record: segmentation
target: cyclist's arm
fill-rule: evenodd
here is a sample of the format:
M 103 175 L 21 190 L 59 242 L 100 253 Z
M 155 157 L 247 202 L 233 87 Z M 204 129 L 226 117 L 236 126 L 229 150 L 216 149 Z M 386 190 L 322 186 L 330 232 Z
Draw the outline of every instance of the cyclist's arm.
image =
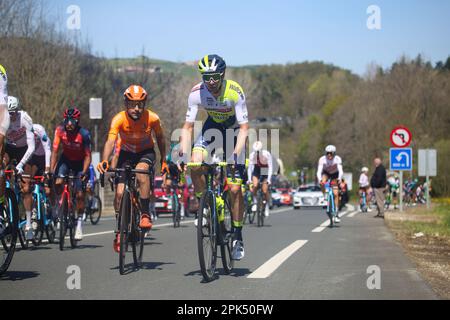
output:
M 254 170 L 255 165 L 254 164 L 253 157 L 254 159 L 254 152 L 250 155 L 249 159 L 249 163 L 248 167 L 247 174 L 248 181 L 251 181 L 252 177 L 252 174 Z
M 164 132 L 161 126 L 160 120 L 158 119 L 159 120 L 155 122 L 155 128 L 154 128 L 158 146 L 160 152 L 161 160 L 161 164 L 166 158 L 166 146 Z
M 338 168 L 339 174 L 338 180 L 340 180 L 341 181 L 343 177 L 344 171 L 343 173 L 343 169 L 342 162 L 338 164 Z
M 190 148 L 191 143 L 191 139 L 194 127 L 194 122 L 192 122 L 186 121 L 182 129 L 181 142 L 180 141 L 181 148 L 181 152 L 184 154 L 188 154 L 188 152 Z
M 90 165 L 92 160 L 91 149 L 91 140 L 89 132 L 86 131 L 86 134 L 84 135 L 83 136 L 84 156 L 83 171 L 84 174 L 88 174 Z
M 248 134 L 249 125 L 248 123 L 244 123 L 240 125 L 240 127 L 239 134 L 238 134 L 236 146 L 234 152 L 234 153 L 238 155 L 241 154 L 241 153 L 245 146 Z
M 268 168 L 268 179 L 269 183 L 271 183 L 271 179 L 273 171 L 273 163 L 271 154 L 268 152 L 267 151 Z
M 240 128 L 234 153 L 240 155 L 245 146 L 248 133 L 249 126 L 248 121 L 248 113 L 246 104 L 245 95 L 241 91 L 240 97 L 235 107 L 236 118 L 240 126 Z
M 22 116 L 22 124 L 26 129 L 27 146 L 28 146 L 27 150 L 23 157 L 18 165 L 19 166 L 23 167 L 28 161 L 31 157 L 34 152 L 35 148 L 35 137 L 33 131 L 33 126 L 31 118 L 26 114 L 24 113 Z
M 323 165 L 322 161 L 319 161 L 317 172 L 317 178 L 318 182 L 321 182 L 322 179 Z
M 42 138 L 41 136 L 41 142 L 43 146 L 45 153 L 45 172 L 48 172 L 50 169 L 51 151 L 51 142 L 49 138 L 45 132 L 45 134 Z
M 59 128 L 56 128 L 54 137 L 53 146 L 53 151 L 51 155 L 50 168 L 51 172 L 54 173 L 56 168 L 58 151 L 59 151 L 60 141 Z

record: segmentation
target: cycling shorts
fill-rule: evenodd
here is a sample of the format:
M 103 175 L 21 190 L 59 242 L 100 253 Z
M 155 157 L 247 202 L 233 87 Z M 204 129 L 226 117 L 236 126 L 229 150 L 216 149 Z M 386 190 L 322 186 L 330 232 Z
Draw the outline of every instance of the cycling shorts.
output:
M 268 175 L 265 175 L 261 174 L 261 167 L 257 166 L 256 165 L 253 171 L 252 176 L 253 177 L 255 177 L 260 180 L 258 181 L 261 183 L 267 182 L 268 180 Z
M 84 161 L 74 161 L 68 160 L 63 154 L 58 162 L 56 167 L 55 174 L 56 178 L 62 178 L 68 175 L 72 175 L 80 178 L 83 173 L 83 169 Z M 74 182 L 74 187 L 77 192 L 82 191 L 82 183 L 81 179 L 76 179 Z
M 128 165 L 134 168 L 140 163 L 146 163 L 151 167 L 155 164 L 156 156 L 154 149 L 148 149 L 141 152 L 135 153 L 130 152 L 121 150 L 119 154 L 119 160 L 118 158 L 117 168 L 123 168 Z M 117 184 L 121 183 L 125 183 L 125 175 L 121 174 L 116 175 L 116 179 L 115 183 Z
M 22 147 L 15 147 L 9 144 L 6 144 L 5 153 L 8 154 L 10 160 L 10 164 L 15 160 L 17 163 L 18 164 L 23 158 L 28 148 L 28 146 Z
M 45 156 L 46 155 L 42 156 L 33 155 L 30 160 L 29 164 L 32 166 L 36 166 L 38 168 L 35 174 L 37 176 L 41 176 L 44 174 L 45 170 Z

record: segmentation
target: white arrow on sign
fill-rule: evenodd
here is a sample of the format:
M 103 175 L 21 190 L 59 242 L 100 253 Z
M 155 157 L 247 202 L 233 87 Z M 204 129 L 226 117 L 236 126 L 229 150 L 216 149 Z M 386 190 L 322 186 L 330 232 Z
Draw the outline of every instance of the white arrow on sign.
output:
M 407 161 L 406 164 L 409 168 L 410 161 L 409 154 L 405 152 L 401 152 L 401 154 L 400 152 L 396 158 L 397 162 L 400 162 L 403 157 L 404 155 Z

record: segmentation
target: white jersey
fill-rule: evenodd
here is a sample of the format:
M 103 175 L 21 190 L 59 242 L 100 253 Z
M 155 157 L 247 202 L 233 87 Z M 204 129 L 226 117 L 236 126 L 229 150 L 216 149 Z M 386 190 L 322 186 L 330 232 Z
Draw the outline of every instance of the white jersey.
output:
M 11 118 L 11 120 L 9 128 L 6 134 L 7 145 L 8 144 L 15 148 L 20 148 L 27 147 L 27 151 L 20 162 L 21 166 L 25 165 L 32 155 L 35 149 L 35 140 L 33 130 L 33 125 L 31 117 L 24 111 L 18 111 L 18 114 L 14 122 Z
M 327 156 L 322 156 L 319 161 L 317 173 L 317 177 L 318 181 L 322 181 L 322 176 L 325 174 L 330 177 L 332 176 L 337 178 L 337 179 L 341 180 L 343 176 L 343 170 L 342 161 L 340 157 L 339 156 L 335 156 L 332 160 L 329 160 Z
M 359 184 L 360 188 L 365 188 L 369 187 L 369 179 L 367 175 L 363 173 L 360 176 L 359 180 Z
M 34 155 L 38 156 L 40 157 L 45 156 L 45 165 L 46 167 L 50 167 L 51 150 L 51 141 L 49 137 L 48 137 L 44 127 L 39 124 L 33 124 L 33 130 L 35 138 L 35 148 Z
M 272 157 L 269 151 L 265 150 L 262 150 L 259 154 L 259 158 L 257 152 L 252 152 L 249 157 L 248 175 L 248 179 L 251 179 L 252 177 L 253 172 L 256 166 L 260 168 L 261 168 L 261 174 L 269 176 L 268 177 L 268 181 L 271 182 L 271 179 L 273 171 L 273 164 Z M 266 172 L 262 170 L 267 170 Z
M 8 100 L 7 83 L 7 77 L 5 69 L 0 65 L 0 105 L 7 105 Z
M 204 83 L 200 83 L 192 89 L 188 99 L 188 111 L 186 117 L 186 122 L 195 122 L 199 107 L 204 108 L 212 120 L 218 123 L 224 124 L 228 128 L 243 124 L 248 123 L 248 115 L 245 97 L 244 93 L 240 85 L 234 81 L 230 80 L 225 80 L 223 84 L 223 93 L 216 99 L 209 91 Z

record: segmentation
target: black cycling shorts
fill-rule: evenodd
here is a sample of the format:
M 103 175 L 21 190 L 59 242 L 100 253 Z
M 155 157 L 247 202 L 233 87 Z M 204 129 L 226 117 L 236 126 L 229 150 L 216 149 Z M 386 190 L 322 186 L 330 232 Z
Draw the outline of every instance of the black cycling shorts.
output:
M 28 148 L 28 146 L 22 147 L 15 147 L 11 145 L 7 144 L 6 143 L 5 153 L 8 154 L 10 160 L 10 164 L 15 160 L 16 160 L 17 164 L 21 161 L 25 154 Z
M 258 178 L 260 183 L 263 183 L 268 181 L 268 175 L 261 174 L 261 167 L 257 166 L 256 165 L 252 173 L 252 177 L 254 177 Z
M 118 165 L 117 163 L 117 168 L 123 168 L 128 165 L 134 168 L 140 163 L 145 163 L 152 167 L 156 160 L 156 155 L 154 149 L 148 149 L 138 153 L 134 153 L 121 150 L 119 154 Z M 115 183 L 117 184 L 121 183 L 125 183 L 125 179 L 124 175 L 117 174 Z

